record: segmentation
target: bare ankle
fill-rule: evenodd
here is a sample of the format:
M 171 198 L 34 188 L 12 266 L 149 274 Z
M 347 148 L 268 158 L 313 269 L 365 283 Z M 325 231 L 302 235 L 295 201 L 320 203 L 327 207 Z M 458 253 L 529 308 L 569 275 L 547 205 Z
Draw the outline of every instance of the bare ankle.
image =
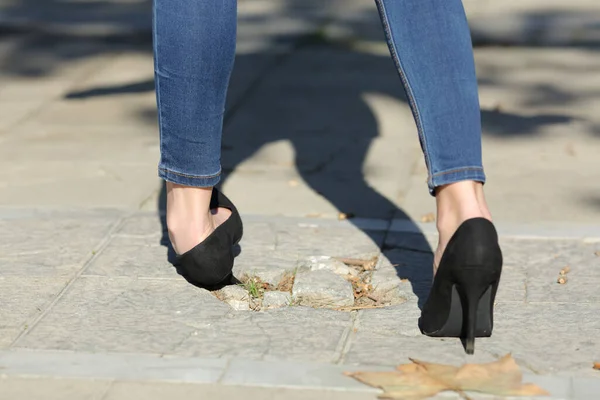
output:
M 209 209 L 212 192 L 212 188 L 205 188 L 189 187 L 167 182 L 167 223 L 170 239 L 175 250 L 179 255 L 194 247 L 210 234 L 214 229 L 214 223 Z
M 438 230 L 444 230 L 451 226 L 459 224 L 470 218 L 482 217 L 491 219 L 483 194 L 482 183 L 471 181 L 463 181 L 440 187 L 436 192 L 437 216 Z
M 439 242 L 434 261 L 435 265 L 438 265 L 447 244 L 451 237 L 459 226 L 465 221 L 472 218 L 482 217 L 491 220 L 491 216 L 486 204 L 481 183 L 472 181 L 463 181 L 440 187 L 436 192 L 437 214 L 437 227 L 439 234 Z

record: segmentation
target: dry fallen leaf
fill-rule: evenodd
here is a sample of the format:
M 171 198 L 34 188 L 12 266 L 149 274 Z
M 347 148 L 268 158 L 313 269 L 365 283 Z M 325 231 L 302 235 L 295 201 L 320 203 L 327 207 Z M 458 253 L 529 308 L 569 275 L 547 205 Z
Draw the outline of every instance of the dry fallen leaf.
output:
M 595 362 L 593 366 L 594 369 L 596 370 L 600 370 L 600 362 Z
M 571 267 L 567 266 L 560 270 L 559 275 L 564 276 L 570 272 L 570 268 Z
M 596 254 L 594 255 L 600 257 L 600 251 L 597 251 L 593 254 Z
M 421 218 L 421 222 L 426 223 L 430 223 L 435 221 L 435 217 L 434 213 L 430 213 L 423 215 Z
M 299 182 L 296 180 L 290 180 L 289 179 L 288 184 L 291 187 L 295 187 L 299 186 Z
M 344 220 L 353 218 L 355 215 L 352 213 L 346 213 L 340 212 L 338 215 L 338 220 Z
M 376 257 L 367 260 L 361 259 L 333 257 L 336 259 L 347 265 L 351 266 L 355 266 L 362 267 L 364 270 L 369 271 L 375 269 L 375 267 L 377 263 L 378 258 Z
M 562 275 L 557 279 L 557 283 L 563 285 L 567 283 L 568 281 L 567 277 Z
M 535 396 L 549 395 L 549 393 L 534 384 L 522 384 L 522 374 L 517 364 L 509 354 L 494 362 L 485 364 L 468 364 L 458 367 L 447 365 L 423 362 L 411 359 L 412 363 L 398 366 L 396 371 L 390 372 L 359 372 L 347 373 L 345 374 L 370 386 L 381 388 L 385 392 L 379 397 L 383 399 L 394 399 L 417 400 L 425 399 L 444 391 L 454 391 L 464 396 L 464 391 L 472 391 L 501 396 Z

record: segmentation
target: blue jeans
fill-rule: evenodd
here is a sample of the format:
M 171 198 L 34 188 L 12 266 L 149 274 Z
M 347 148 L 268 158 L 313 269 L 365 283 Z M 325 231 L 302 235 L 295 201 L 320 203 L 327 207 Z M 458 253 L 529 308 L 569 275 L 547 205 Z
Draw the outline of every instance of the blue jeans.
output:
M 481 151 L 481 124 L 477 85 L 469 30 L 461 0 L 375 0 L 378 8 L 391 54 L 410 103 L 429 175 L 428 184 L 431 194 L 439 186 L 465 180 L 485 181 Z M 234 62 L 236 39 L 236 0 L 154 0 L 154 34 L 155 74 L 160 133 L 160 151 L 159 176 L 168 181 L 189 186 L 210 187 L 219 183 L 221 172 L 221 138 L 226 95 L 230 76 Z

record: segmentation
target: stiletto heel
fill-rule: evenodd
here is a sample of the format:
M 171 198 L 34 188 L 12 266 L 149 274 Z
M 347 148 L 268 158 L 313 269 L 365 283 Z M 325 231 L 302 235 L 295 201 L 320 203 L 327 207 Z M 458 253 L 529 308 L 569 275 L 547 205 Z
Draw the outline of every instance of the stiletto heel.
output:
M 190 250 L 177 257 L 176 263 L 181 269 L 182 274 L 190 281 L 195 284 L 206 287 L 214 287 L 231 282 L 234 258 L 233 251 L 233 246 L 239 243 L 243 235 L 243 225 L 239 214 L 236 208 L 228 198 L 214 188 L 212 194 L 210 205 L 210 209 L 225 208 L 230 210 L 231 214 L 227 220 L 220 225 L 203 241 Z
M 475 218 L 466 221 L 458 228 L 449 243 L 443 255 L 428 299 L 423 308 L 419 326 L 423 334 L 434 337 L 460 337 L 463 341 L 467 354 L 473 354 L 475 337 L 490 337 L 493 329 L 493 306 L 502 269 L 502 256 L 496 231 L 492 223 L 485 218 Z

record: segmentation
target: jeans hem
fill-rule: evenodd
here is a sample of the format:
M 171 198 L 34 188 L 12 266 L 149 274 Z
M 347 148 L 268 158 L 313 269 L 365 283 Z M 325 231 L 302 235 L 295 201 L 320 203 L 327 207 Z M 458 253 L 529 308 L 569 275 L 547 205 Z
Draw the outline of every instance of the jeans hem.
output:
M 428 185 L 431 196 L 435 196 L 435 190 L 437 187 L 462 181 L 477 181 L 485 184 L 486 178 L 483 167 L 464 167 L 445 171 L 442 171 L 432 175 L 428 179 Z
M 165 168 L 158 168 L 158 176 L 166 181 L 185 186 L 200 187 L 206 188 L 216 186 L 220 182 L 221 176 L 221 170 L 216 174 L 204 176 L 200 176 L 185 174 L 169 170 Z

